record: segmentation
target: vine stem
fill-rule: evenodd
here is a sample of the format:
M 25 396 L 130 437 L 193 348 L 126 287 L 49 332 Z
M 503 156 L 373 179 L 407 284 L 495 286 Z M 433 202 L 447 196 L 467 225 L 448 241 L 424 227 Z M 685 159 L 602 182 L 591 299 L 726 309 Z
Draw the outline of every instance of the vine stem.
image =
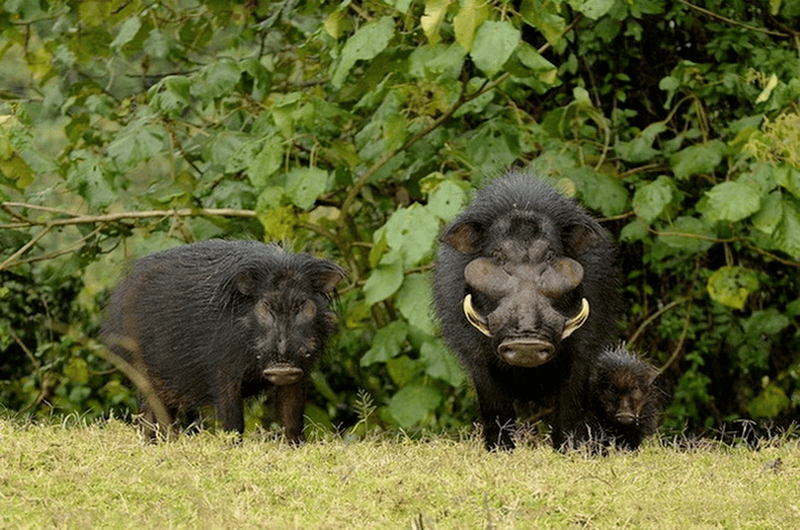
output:
M 654 313 L 645 320 L 640 325 L 630 338 L 626 341 L 628 345 L 634 343 L 637 338 L 643 333 L 644 329 L 660 316 L 679 304 L 684 303 L 690 299 L 688 297 L 672 301 Z
M 184 208 L 169 210 L 156 210 L 133 212 L 128 211 L 123 212 L 95 215 L 68 214 L 71 218 L 42 221 L 36 221 L 28 219 L 17 223 L 0 225 L 0 229 L 21 228 L 36 226 L 44 226 L 49 228 L 72 225 L 111 222 L 130 219 L 206 216 L 233 217 L 242 218 L 254 218 L 256 214 L 255 210 L 223 209 Z M 3 203 L 2 206 L 11 206 L 43 210 L 47 211 L 52 209 L 21 203 Z M 66 213 L 59 210 L 54 211 L 58 213 Z
M 784 33 L 773 31 L 767 29 L 749 25 L 723 16 L 719 14 L 693 4 L 685 0 L 677 0 L 682 4 L 701 13 L 734 26 L 739 26 L 751 31 L 759 32 L 774 36 L 785 38 L 791 37 L 791 35 Z
M 17 215 L 13 215 L 19 222 L 0 225 L 0 230 L 26 228 L 41 226 L 42 230 L 10 256 L 0 264 L 0 270 L 4 270 L 14 263 L 54 228 L 66 226 L 86 224 L 100 224 L 131 219 L 164 218 L 176 217 L 209 216 L 247 218 L 254 218 L 257 213 L 253 210 L 221 209 L 193 209 L 189 208 L 169 210 L 156 210 L 136 212 L 123 212 L 95 215 L 73 214 L 46 207 L 16 202 L 5 202 L 0 205 L 6 212 L 11 208 L 25 208 L 72 216 L 67 218 L 42 221 L 31 220 Z

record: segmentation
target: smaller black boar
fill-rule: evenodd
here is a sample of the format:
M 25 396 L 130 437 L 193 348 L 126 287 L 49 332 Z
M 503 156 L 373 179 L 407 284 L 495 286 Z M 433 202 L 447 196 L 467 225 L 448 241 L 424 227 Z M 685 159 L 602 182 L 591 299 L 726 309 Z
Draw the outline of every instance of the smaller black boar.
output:
M 253 241 L 210 240 L 150 254 L 136 262 L 132 271 L 113 292 L 107 307 L 108 317 L 102 331 L 103 338 L 112 350 L 145 376 L 173 422 L 179 412 L 191 414 L 201 405 L 212 405 L 225 430 L 244 431 L 243 399 L 274 386 L 277 411 L 289 441 L 299 444 L 302 440 L 305 383 L 312 365 L 321 354 L 334 325 L 328 305 L 336 286 L 346 275 L 344 269 L 329 261 L 315 258 L 308 254 L 290 254 L 275 246 Z M 140 391 L 139 404 L 146 419 L 155 425 L 156 417 L 147 397 Z
M 658 426 L 659 394 L 654 382 L 658 372 L 653 366 L 629 353 L 623 344 L 616 347 L 608 347 L 594 361 L 589 379 L 596 432 L 593 433 L 603 445 L 615 444 L 619 449 L 636 450 L 644 438 L 655 432 Z

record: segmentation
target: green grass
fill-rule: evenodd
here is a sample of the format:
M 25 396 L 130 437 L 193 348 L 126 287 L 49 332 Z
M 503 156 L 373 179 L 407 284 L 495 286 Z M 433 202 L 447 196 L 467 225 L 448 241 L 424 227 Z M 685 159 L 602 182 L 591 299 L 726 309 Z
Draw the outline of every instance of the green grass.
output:
M 146 445 L 134 426 L 115 420 L 89 424 L 71 418 L 59 424 L 27 425 L 15 420 L 0 419 L 0 527 L 5 528 L 442 528 L 474 529 L 483 528 L 800 528 L 800 440 L 779 440 L 758 451 L 710 443 L 690 449 L 664 448 L 647 442 L 638 454 L 613 453 L 605 457 L 590 457 L 582 453 L 556 454 L 543 441 L 522 445 L 513 453 L 488 454 L 475 436 L 458 442 L 438 437 L 423 441 L 384 437 L 352 442 L 336 439 L 293 448 L 260 432 L 247 433 L 239 445 L 231 435 L 204 432 L 166 443 Z

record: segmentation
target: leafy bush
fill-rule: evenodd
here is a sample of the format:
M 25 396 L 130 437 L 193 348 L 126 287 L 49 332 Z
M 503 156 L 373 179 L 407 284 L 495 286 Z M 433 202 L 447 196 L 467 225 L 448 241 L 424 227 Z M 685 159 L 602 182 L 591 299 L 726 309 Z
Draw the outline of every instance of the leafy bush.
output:
M 317 373 L 307 413 L 321 427 L 453 428 L 473 421 L 475 404 L 460 367 L 439 337 L 430 306 L 430 269 L 439 229 L 468 202 L 472 189 L 510 166 L 530 167 L 595 212 L 620 241 L 628 309 L 620 335 L 664 370 L 660 380 L 671 397 L 666 413 L 666 430 L 703 429 L 744 417 L 788 423 L 800 404 L 800 287 L 800 76 L 791 21 L 800 11 L 797 0 L 765 3 L 634 0 L 410 1 L 329 4 L 316 0 L 256 1 L 128 2 L 7 1 L 0 20 L 3 79 L 0 108 L 0 272 L 3 276 L 2 403 L 12 409 L 102 410 L 130 405 L 131 391 L 119 373 L 110 374 L 91 340 L 99 323 L 103 298 L 123 272 L 125 259 L 169 246 L 214 237 L 278 240 L 291 249 L 328 256 L 350 269 L 349 283 L 339 296 L 340 329 Z M 377 408 L 371 418 L 358 418 L 359 389 L 372 395 Z

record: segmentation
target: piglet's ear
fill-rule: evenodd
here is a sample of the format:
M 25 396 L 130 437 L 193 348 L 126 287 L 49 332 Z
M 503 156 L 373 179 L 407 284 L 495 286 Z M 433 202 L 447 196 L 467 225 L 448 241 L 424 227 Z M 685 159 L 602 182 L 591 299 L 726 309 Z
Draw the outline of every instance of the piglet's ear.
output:
M 467 254 L 476 253 L 479 249 L 479 243 L 480 239 L 477 228 L 473 224 L 466 222 L 452 225 L 445 229 L 440 238 L 442 242 L 448 245 L 460 253 Z
M 648 378 L 648 384 L 653 384 L 653 383 L 660 373 L 658 369 L 648 364 L 647 368 Z
M 325 295 L 331 294 L 335 289 L 338 283 L 347 276 L 347 271 L 338 265 L 332 262 L 326 260 L 321 262 L 321 265 L 319 273 L 319 280 L 322 290 Z

